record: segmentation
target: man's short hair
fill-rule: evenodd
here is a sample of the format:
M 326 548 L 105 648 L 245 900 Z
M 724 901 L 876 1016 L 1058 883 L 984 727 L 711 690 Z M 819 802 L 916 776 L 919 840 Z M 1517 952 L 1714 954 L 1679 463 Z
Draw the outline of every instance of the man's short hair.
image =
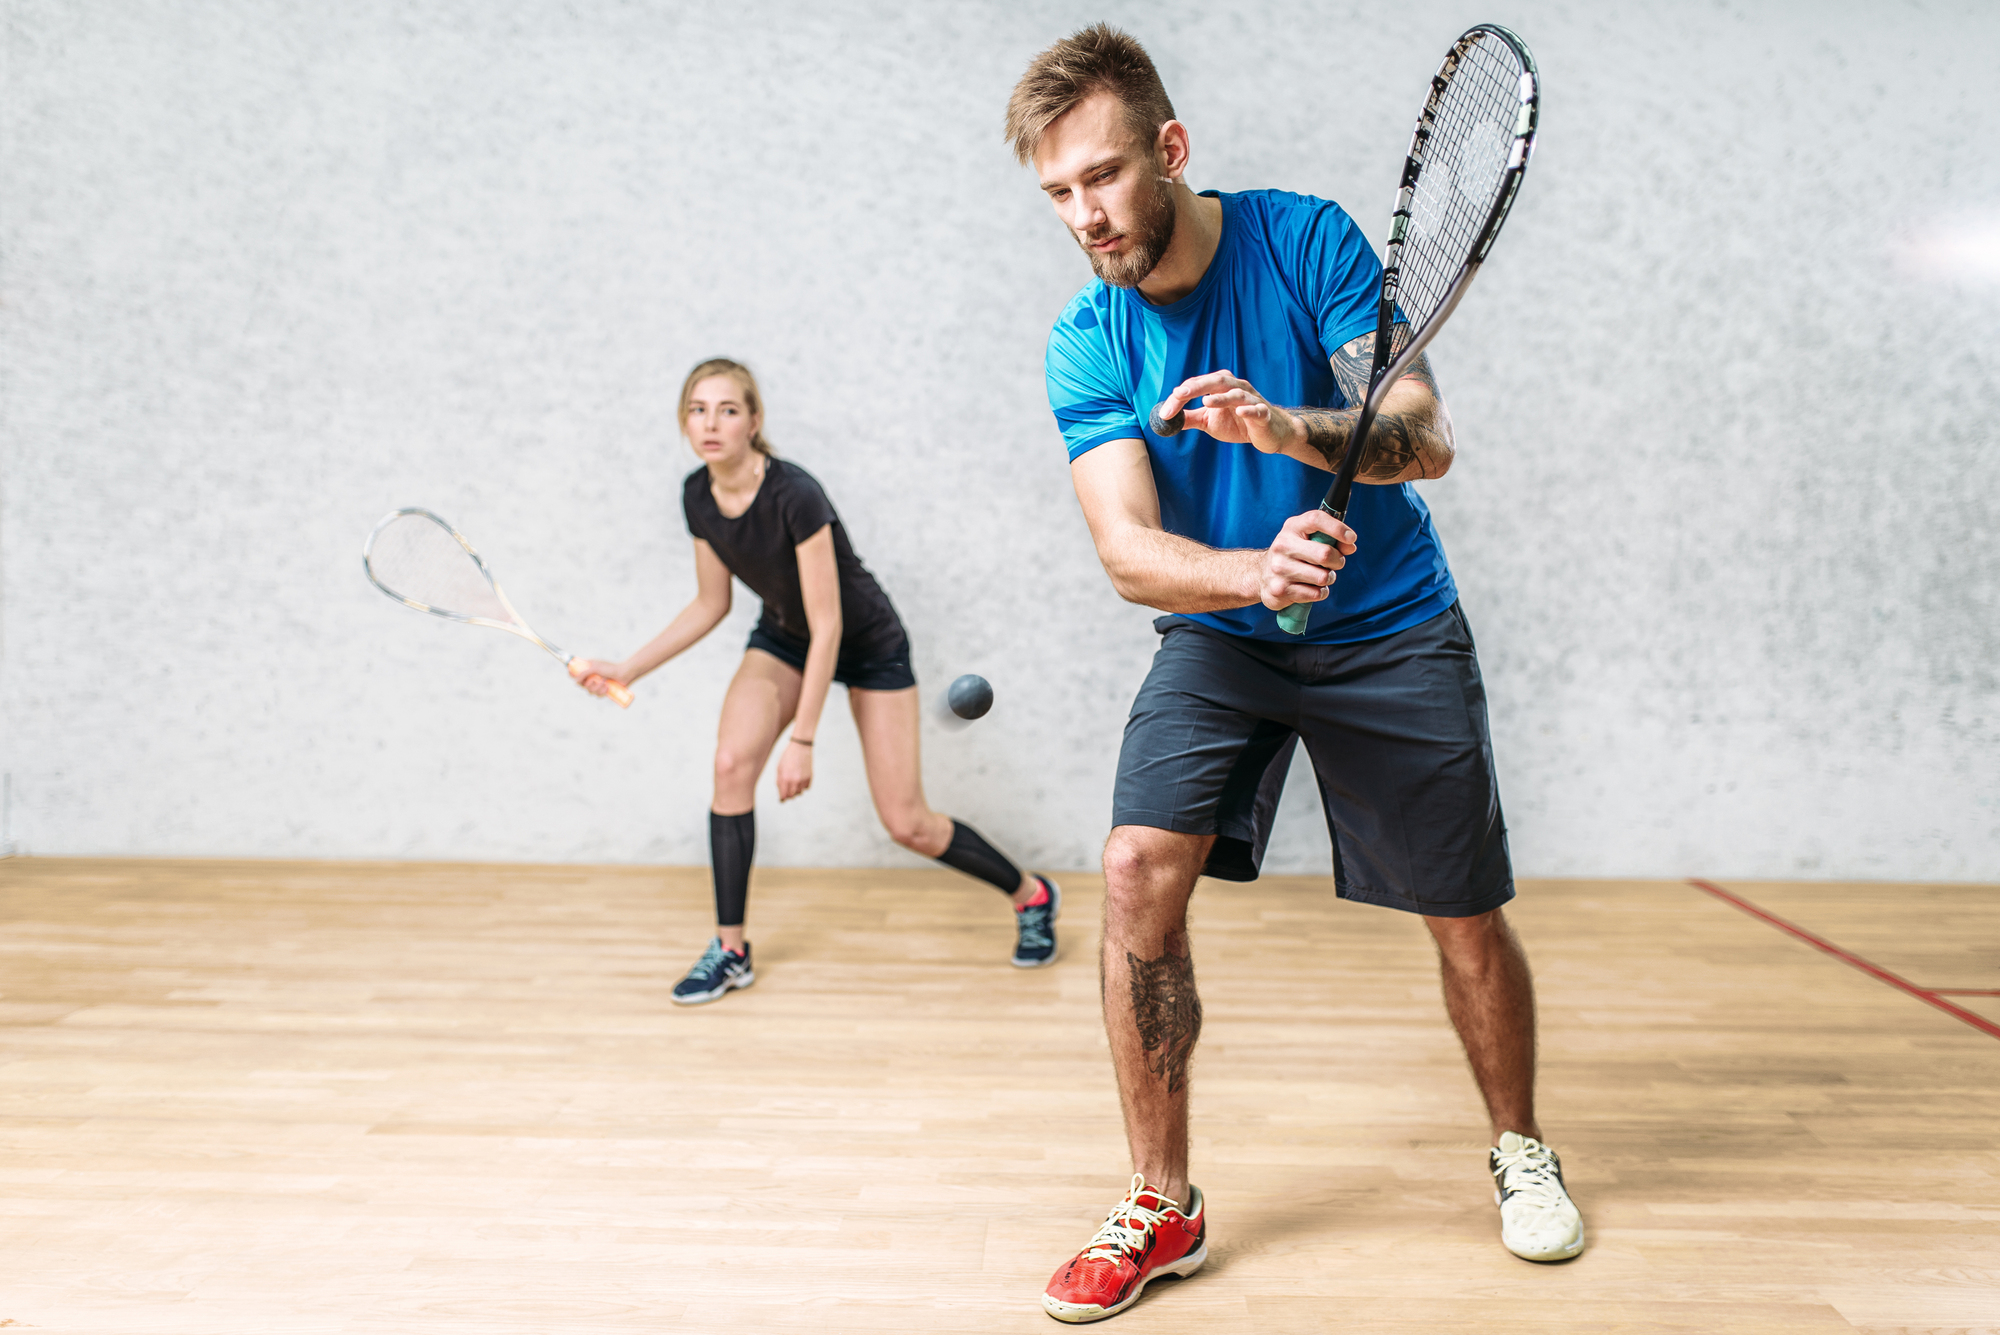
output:
M 1010 96 L 1006 114 L 1005 134 L 1021 163 L 1029 164 L 1048 126 L 1098 91 L 1110 91 L 1122 104 L 1128 125 L 1143 145 L 1150 145 L 1162 124 L 1177 118 L 1154 64 L 1140 43 L 1126 32 L 1100 22 L 1060 40 L 1032 60 Z

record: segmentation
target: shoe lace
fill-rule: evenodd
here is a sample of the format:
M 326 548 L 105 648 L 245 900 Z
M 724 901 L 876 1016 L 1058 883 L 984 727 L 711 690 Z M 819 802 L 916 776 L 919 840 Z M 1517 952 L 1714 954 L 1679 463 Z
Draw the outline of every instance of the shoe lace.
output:
M 718 938 L 711 940 L 704 953 L 689 972 L 690 977 L 711 975 L 719 970 L 723 961 L 725 952 Z
M 1144 1249 L 1148 1237 L 1159 1223 L 1166 1209 L 1178 1209 L 1179 1203 L 1147 1187 L 1142 1175 L 1135 1174 L 1125 1199 L 1111 1211 L 1090 1242 L 1079 1255 L 1079 1259 L 1101 1259 L 1115 1261 L 1136 1256 Z M 1154 1196 L 1159 1208 L 1149 1208 L 1140 1204 L 1138 1198 L 1143 1193 Z
M 1509 1199 L 1524 1198 L 1531 1204 L 1539 1206 L 1557 1206 L 1567 1197 L 1559 1175 L 1558 1162 L 1552 1150 L 1533 1139 L 1524 1138 L 1521 1147 L 1512 1153 L 1495 1151 L 1495 1170 L 1500 1179 L 1503 1195 Z
M 1018 915 L 1018 940 L 1021 945 L 1036 948 L 1051 945 L 1053 940 L 1050 930 L 1048 905 L 1025 908 Z

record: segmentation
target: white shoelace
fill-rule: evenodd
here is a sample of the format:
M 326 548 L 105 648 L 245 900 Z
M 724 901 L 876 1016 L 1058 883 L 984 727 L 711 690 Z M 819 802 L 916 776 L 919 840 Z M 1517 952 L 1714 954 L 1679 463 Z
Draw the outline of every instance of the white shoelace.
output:
M 1129 1187 L 1127 1197 L 1109 1214 L 1078 1259 L 1097 1258 L 1115 1261 L 1131 1257 L 1143 1249 L 1147 1236 L 1160 1221 L 1165 1209 L 1179 1209 L 1179 1203 L 1146 1186 L 1143 1175 L 1135 1174 Z M 1141 1206 L 1137 1200 L 1142 1193 L 1154 1195 L 1159 1204 L 1158 1209 Z
M 1523 1198 L 1530 1204 L 1546 1208 L 1560 1206 L 1566 1199 L 1553 1151 L 1537 1141 L 1523 1136 L 1521 1148 L 1512 1154 L 1496 1151 L 1494 1160 L 1505 1200 Z

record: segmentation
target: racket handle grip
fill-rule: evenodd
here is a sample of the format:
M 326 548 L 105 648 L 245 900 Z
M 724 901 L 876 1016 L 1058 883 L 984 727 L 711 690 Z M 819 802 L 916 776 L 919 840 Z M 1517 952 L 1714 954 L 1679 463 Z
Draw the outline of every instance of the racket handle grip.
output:
M 608 696 L 622 708 L 629 708 L 634 699 L 632 692 L 623 684 L 607 677 L 602 679 L 606 682 Z M 582 682 L 588 674 L 580 669 L 580 659 L 572 658 L 565 663 L 573 679 Z
M 1294 635 L 1304 635 L 1313 603 L 1296 603 L 1281 609 L 1277 614 L 1277 621 L 1280 628 L 1287 633 Z M 1310 536 L 1313 541 L 1326 545 L 1332 545 L 1332 539 L 1325 534 L 1316 532 Z

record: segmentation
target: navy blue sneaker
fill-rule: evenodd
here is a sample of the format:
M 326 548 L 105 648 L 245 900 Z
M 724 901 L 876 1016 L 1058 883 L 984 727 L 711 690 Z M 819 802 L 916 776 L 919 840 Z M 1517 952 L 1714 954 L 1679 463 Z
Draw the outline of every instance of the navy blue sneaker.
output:
M 1039 875 L 1034 878 L 1040 883 L 1048 895 L 1045 903 L 1016 910 L 1017 928 L 1017 946 L 1011 961 L 1015 967 L 1024 968 L 1042 967 L 1053 963 L 1057 955 L 1057 943 L 1054 926 L 1060 910 L 1061 894 L 1059 887 L 1050 879 Z
M 676 1004 L 690 1005 L 711 1002 L 721 997 L 731 989 L 749 987 L 754 981 L 754 972 L 751 966 L 750 943 L 745 942 L 741 955 L 725 949 L 718 938 L 713 938 L 702 956 L 684 978 L 673 988 L 672 999 Z

